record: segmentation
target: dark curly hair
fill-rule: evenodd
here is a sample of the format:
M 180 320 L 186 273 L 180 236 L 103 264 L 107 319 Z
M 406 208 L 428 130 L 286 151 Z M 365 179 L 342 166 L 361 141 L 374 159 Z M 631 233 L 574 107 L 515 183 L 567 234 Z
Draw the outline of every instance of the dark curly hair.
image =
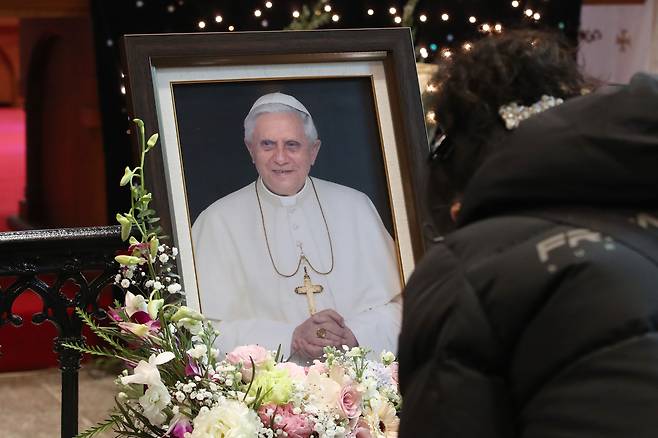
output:
M 514 102 L 524 105 L 531 105 L 545 95 L 567 99 L 581 94 L 585 88 L 593 88 L 595 84 L 585 79 L 578 67 L 574 50 L 564 38 L 558 34 L 532 30 L 512 30 L 501 34 L 488 36 L 471 45 L 470 49 L 457 53 L 448 61 L 441 65 L 433 80 L 437 87 L 435 94 L 426 100 L 428 109 L 435 112 L 438 125 L 437 134 L 447 135 L 432 169 L 430 193 L 432 203 L 447 205 L 457 196 L 462 193 L 468 182 L 489 154 L 493 152 L 505 133 L 504 125 L 498 113 L 500 106 Z

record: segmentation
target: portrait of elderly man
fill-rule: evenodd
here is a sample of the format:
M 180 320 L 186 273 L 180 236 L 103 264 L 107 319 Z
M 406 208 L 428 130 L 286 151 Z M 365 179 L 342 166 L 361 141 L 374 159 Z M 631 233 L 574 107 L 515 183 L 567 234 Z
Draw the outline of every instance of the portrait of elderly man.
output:
M 239 345 L 256 343 L 274 351 L 280 346 L 285 356 L 303 363 L 322 356 L 324 346 L 368 346 L 377 354 L 382 350 L 396 350 L 401 310 L 401 283 L 394 243 L 372 202 L 364 193 L 348 187 L 309 176 L 321 145 L 311 114 L 295 97 L 280 93 L 271 93 L 258 98 L 244 120 L 244 141 L 258 174 L 256 181 L 214 202 L 199 215 L 192 228 L 194 252 L 202 309 L 206 316 L 216 322 L 220 333 L 218 340 L 220 351 L 227 352 Z

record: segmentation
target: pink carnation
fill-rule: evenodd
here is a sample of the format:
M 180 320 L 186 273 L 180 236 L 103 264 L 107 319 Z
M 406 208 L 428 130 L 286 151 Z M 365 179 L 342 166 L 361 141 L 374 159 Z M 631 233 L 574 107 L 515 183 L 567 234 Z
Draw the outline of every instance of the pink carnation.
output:
M 309 438 L 313 432 L 313 423 L 307 415 L 303 414 L 294 414 L 293 409 L 291 404 L 287 404 L 282 406 L 277 406 L 273 404 L 262 405 L 258 412 L 258 414 L 264 426 L 271 428 L 275 431 L 282 430 L 286 432 L 289 438 Z
M 237 365 L 242 363 L 242 367 L 243 381 L 250 381 L 253 375 L 252 368 L 252 360 L 257 368 L 267 362 L 271 357 L 270 353 L 263 347 L 256 345 L 238 346 L 226 356 L 227 361 L 233 365 Z
M 350 419 L 359 417 L 361 413 L 361 395 L 353 385 L 347 385 L 342 388 L 338 401 L 339 408 L 345 417 Z
M 284 362 L 275 364 L 275 368 L 282 369 L 286 369 L 292 379 L 297 380 L 302 380 L 306 377 L 306 372 L 304 368 L 294 363 L 290 362 Z

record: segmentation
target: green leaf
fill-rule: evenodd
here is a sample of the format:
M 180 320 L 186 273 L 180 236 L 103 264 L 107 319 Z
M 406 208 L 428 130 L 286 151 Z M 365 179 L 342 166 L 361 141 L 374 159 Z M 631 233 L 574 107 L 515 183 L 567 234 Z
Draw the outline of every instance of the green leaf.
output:
M 123 177 L 121 178 L 120 182 L 120 186 L 124 186 L 128 184 L 133 176 L 134 175 L 134 171 L 133 171 L 127 166 L 126 166 Z
M 100 433 L 111 430 L 112 427 L 118 424 L 118 419 L 116 415 L 112 415 L 107 419 L 89 428 L 83 432 L 79 433 L 75 438 L 90 438 Z

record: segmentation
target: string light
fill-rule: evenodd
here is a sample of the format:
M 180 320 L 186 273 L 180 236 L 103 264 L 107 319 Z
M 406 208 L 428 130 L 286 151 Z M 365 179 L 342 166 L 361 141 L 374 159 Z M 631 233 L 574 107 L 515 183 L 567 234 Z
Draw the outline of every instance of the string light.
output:
M 541 16 L 540 13 L 536 12 L 537 13 L 534 13 L 533 17 L 536 21 L 540 20 Z
M 449 19 L 449 15 L 447 13 L 443 13 L 441 16 L 441 19 L 444 21 L 448 21 Z
M 472 44 L 469 42 L 467 42 L 462 45 L 464 46 L 462 46 L 465 51 L 470 51 L 472 48 Z
M 517 8 L 519 5 L 519 1 L 515 0 L 513 1 L 512 1 L 511 5 L 513 6 L 511 7 Z
M 254 11 L 254 15 L 257 17 L 260 17 L 262 14 L 261 10 L 257 9 Z
M 389 8 L 389 12 L 391 15 L 395 15 L 397 12 L 396 8 L 395 7 L 391 7 Z
M 422 22 L 426 22 L 427 20 L 427 16 L 425 14 L 421 14 L 423 15 L 420 15 L 419 20 Z
M 448 59 L 452 56 L 452 52 L 448 49 L 444 49 L 441 54 L 444 58 Z
M 330 12 L 332 9 L 331 5 L 325 5 L 324 7 L 324 11 L 326 12 Z
M 426 115 L 426 121 L 432 124 L 436 124 L 436 115 L 435 111 L 428 111 Z
M 368 9 L 367 12 L 368 15 L 370 16 L 374 15 L 374 10 L 372 9 Z
M 533 13 L 532 9 L 526 9 L 525 11 L 525 15 L 529 17 L 530 17 L 534 14 Z
M 124 85 L 121 85 L 120 90 L 121 94 L 125 94 L 124 95 L 126 94 L 126 89 Z
M 395 23 L 399 24 L 403 21 L 402 20 L 400 16 L 395 16 L 394 20 L 395 22 Z
M 271 1 L 267 1 L 265 4 L 266 8 L 272 8 L 273 5 Z
M 428 58 L 429 54 L 426 48 L 425 47 L 421 47 L 419 50 L 421 57 L 425 59 Z
M 216 17 L 215 15 L 215 22 L 220 23 L 223 21 L 223 17 L 221 15 L 217 15 Z
M 502 30 L 502 25 L 500 23 L 496 23 L 498 24 L 495 24 L 494 28 L 495 32 L 500 33 Z
M 484 32 L 489 32 L 491 29 L 489 24 L 485 23 L 481 26 L 481 30 Z
M 142 0 L 137 0 L 135 5 L 136 5 L 137 8 L 140 8 L 144 6 L 144 1 Z
M 265 19 L 261 21 L 261 26 L 265 28 L 269 26 L 269 24 L 268 20 Z
M 292 16 L 295 18 L 299 18 L 300 16 L 300 12 L 296 10 L 295 9 L 292 13 Z
M 236 28 L 232 25 L 231 24 L 228 28 L 229 31 L 234 31 L 235 29 Z
M 167 6 L 167 12 L 172 13 L 175 11 L 175 6 L 172 4 L 171 4 Z
M 332 17 L 332 21 L 337 22 L 339 21 L 340 17 L 338 14 L 334 14 Z
M 477 20 L 475 16 L 470 16 L 469 18 L 469 22 L 473 24 L 476 23 Z
M 198 22 L 198 26 L 200 29 L 204 29 L 206 26 L 206 25 L 205 21 L 200 21 Z

